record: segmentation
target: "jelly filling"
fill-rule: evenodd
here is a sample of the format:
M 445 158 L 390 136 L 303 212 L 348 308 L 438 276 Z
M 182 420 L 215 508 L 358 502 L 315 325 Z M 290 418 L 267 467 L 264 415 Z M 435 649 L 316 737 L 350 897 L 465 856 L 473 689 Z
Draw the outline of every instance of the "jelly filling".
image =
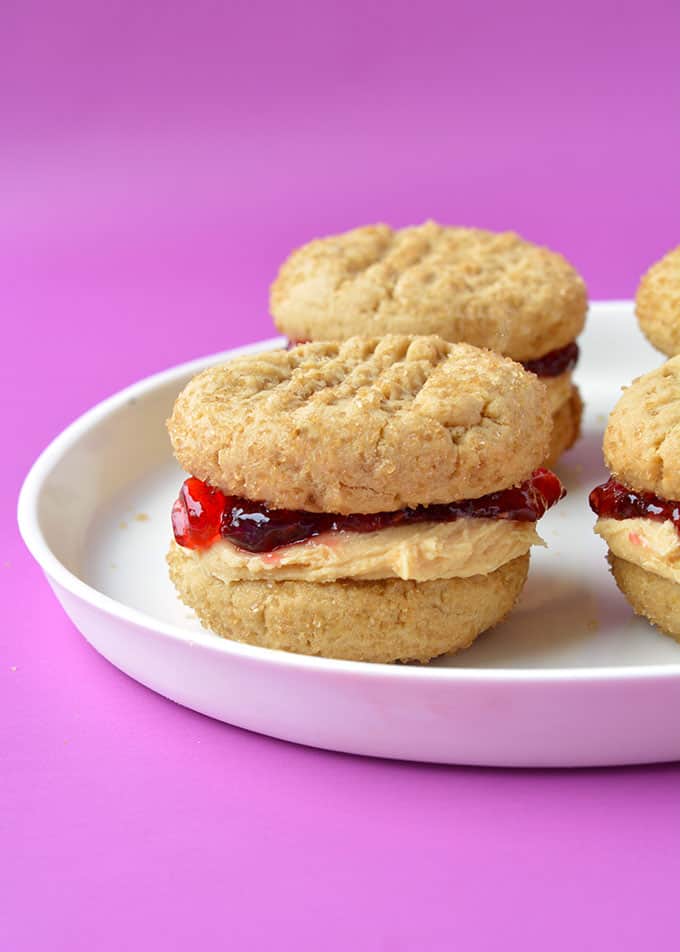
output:
M 371 514 L 339 514 L 271 509 L 265 504 L 227 495 L 195 477 L 186 479 L 172 510 L 172 524 L 176 541 L 182 546 L 194 549 L 204 549 L 222 537 L 241 549 L 258 553 L 269 552 L 280 547 L 333 531 L 370 532 L 395 526 L 427 522 L 448 522 L 467 517 L 534 522 L 565 495 L 565 490 L 557 476 L 549 470 L 537 469 L 530 478 L 519 486 L 495 492 L 479 498 Z
M 522 362 L 524 368 L 540 377 L 555 377 L 573 369 L 578 361 L 579 349 L 575 340 L 566 346 L 549 352 L 537 359 Z
M 577 341 L 573 341 L 566 346 L 549 352 L 541 357 L 533 360 L 521 362 L 524 368 L 540 377 L 549 378 L 556 377 L 573 369 L 578 361 L 579 351 Z M 289 341 L 288 348 L 311 342 L 306 339 L 295 339 Z
M 659 521 L 671 521 L 680 531 L 680 501 L 667 500 L 648 492 L 635 492 L 611 477 L 607 482 L 593 489 L 589 497 L 591 509 L 601 518 L 610 518 L 618 520 L 640 518 L 649 518 Z
M 178 498 L 173 504 L 171 518 L 175 539 L 181 545 L 188 548 L 207 548 L 220 538 L 220 527 L 226 504 L 226 498 L 224 494 L 196 477 L 190 477 L 182 484 Z

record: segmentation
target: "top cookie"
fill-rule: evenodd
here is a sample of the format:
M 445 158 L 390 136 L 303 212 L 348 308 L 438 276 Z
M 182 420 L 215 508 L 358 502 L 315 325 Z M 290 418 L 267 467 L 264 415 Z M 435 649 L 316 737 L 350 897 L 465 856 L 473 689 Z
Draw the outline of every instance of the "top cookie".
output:
M 680 500 L 680 355 L 651 372 L 635 380 L 625 391 L 610 415 L 603 446 L 607 466 L 618 480 L 631 489 L 651 492 L 671 500 Z
M 451 345 L 436 337 L 387 336 L 379 339 L 353 338 L 343 342 L 321 342 L 239 358 L 223 366 L 211 368 L 195 377 L 178 397 L 168 427 L 176 456 L 185 470 L 230 494 L 266 502 L 270 507 L 344 513 L 368 513 L 475 498 L 525 480 L 546 455 L 552 420 L 545 386 L 514 361 L 465 344 Z
M 449 341 L 463 341 L 498 351 L 521 361 L 534 359 L 570 343 L 583 327 L 587 305 L 586 291 L 582 279 L 561 255 L 527 242 L 514 234 L 439 225 L 431 221 L 419 226 L 393 230 L 384 224 L 354 229 L 341 235 L 315 240 L 297 249 L 284 263 L 271 289 L 271 311 L 278 328 L 292 340 L 345 339 L 353 335 L 378 336 L 386 334 L 436 334 Z
M 641 280 L 636 297 L 636 312 L 641 329 L 655 348 L 670 356 L 680 353 L 680 245 L 650 268 Z

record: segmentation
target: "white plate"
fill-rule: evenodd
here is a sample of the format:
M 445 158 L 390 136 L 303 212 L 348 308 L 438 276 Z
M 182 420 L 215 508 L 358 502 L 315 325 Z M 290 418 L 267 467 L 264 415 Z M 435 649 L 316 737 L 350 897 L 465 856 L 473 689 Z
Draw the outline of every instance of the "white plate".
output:
M 303 744 L 368 755 L 461 764 L 536 766 L 582 766 L 666 761 L 680 758 L 680 646 L 634 617 L 607 571 L 603 544 L 593 533 L 587 493 L 604 475 L 600 450 L 602 430 L 622 385 L 661 362 L 639 333 L 629 303 L 607 302 L 592 306 L 577 376 L 587 405 L 583 440 L 565 458 L 559 470 L 570 490 L 568 498 L 539 524 L 549 549 L 535 550 L 528 584 L 512 616 L 465 652 L 426 667 L 374 665 L 300 656 L 228 642 L 202 629 L 176 597 L 168 579 L 164 558 L 170 536 L 169 511 L 183 476 L 172 459 L 164 424 L 176 394 L 197 370 L 235 355 L 279 346 L 279 338 L 184 365 L 136 384 L 92 409 L 61 434 L 38 459 L 25 482 L 19 501 L 19 522 L 24 541 L 42 568 L 69 617 L 92 645 L 122 671 L 176 702 L 230 723 Z

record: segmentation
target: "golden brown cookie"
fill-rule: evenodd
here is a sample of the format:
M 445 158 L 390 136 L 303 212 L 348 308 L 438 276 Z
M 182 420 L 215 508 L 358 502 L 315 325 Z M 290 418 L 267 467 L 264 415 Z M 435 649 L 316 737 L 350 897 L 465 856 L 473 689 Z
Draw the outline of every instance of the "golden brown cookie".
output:
M 168 425 L 176 457 L 185 470 L 227 493 L 265 502 L 272 508 L 345 513 L 370 513 L 478 497 L 525 480 L 547 455 L 552 419 L 544 385 L 511 359 L 464 344 L 449 344 L 436 337 L 387 336 L 379 339 L 353 338 L 343 342 L 321 342 L 239 358 L 223 366 L 208 369 L 192 380 L 178 398 Z
M 539 377 L 542 383 L 546 386 L 551 413 L 556 414 L 564 405 L 570 401 L 573 395 L 574 384 L 573 384 L 571 370 L 557 376 L 551 377 Z
M 605 433 L 603 446 L 606 464 L 616 479 L 631 489 L 651 492 L 668 499 L 680 499 L 680 355 L 668 361 L 660 367 L 638 378 L 626 389 L 611 413 Z
M 553 424 L 549 451 L 543 465 L 551 467 L 556 464 L 560 456 L 574 445 L 580 433 L 583 405 L 579 390 L 576 386 L 572 384 L 568 398 L 553 412 Z
M 528 554 L 508 562 L 489 575 L 421 582 L 399 580 L 369 581 L 344 580 L 326 583 L 295 581 L 222 581 L 204 571 L 200 560 L 192 559 L 187 551 L 173 543 L 168 556 L 171 577 L 183 601 L 194 610 L 203 624 L 224 637 L 254 645 L 312 655 L 373 662 L 423 661 L 468 647 L 479 633 L 498 623 L 512 608 L 525 582 L 529 561 Z
M 641 329 L 654 347 L 669 356 L 680 353 L 680 245 L 653 265 L 642 278 L 636 296 L 636 312 Z
M 591 506 L 598 516 L 595 531 L 607 542 L 610 567 L 618 586 L 637 614 L 644 616 L 664 631 L 680 639 L 680 586 L 678 582 L 678 555 L 680 551 L 675 500 L 680 499 L 680 359 L 679 355 L 651 372 L 635 380 L 624 392 L 610 415 L 603 442 L 605 459 L 613 478 L 590 493 Z
M 177 457 L 190 474 L 172 511 L 175 540 L 168 556 L 172 581 L 202 622 L 223 636 L 257 645 L 331 657 L 374 661 L 423 660 L 465 647 L 483 630 L 497 623 L 512 608 L 526 577 L 531 546 L 540 542 L 533 520 L 560 498 L 561 486 L 554 474 L 539 472 L 521 489 L 510 489 L 527 479 L 548 450 L 552 411 L 546 386 L 517 363 L 498 354 L 436 337 L 385 336 L 379 339 L 353 338 L 343 342 L 321 342 L 242 358 L 200 374 L 182 391 L 168 425 Z M 568 378 L 555 382 L 551 397 L 556 404 L 571 385 Z M 421 509 L 439 502 L 447 504 L 435 510 Z
M 283 264 L 271 290 L 271 311 L 278 328 L 292 340 L 345 339 L 354 335 L 377 336 L 388 334 L 435 334 L 451 342 L 463 341 L 495 350 L 522 362 L 538 358 L 573 341 L 583 327 L 587 305 L 585 285 L 575 269 L 560 255 L 526 241 L 512 233 L 494 233 L 478 229 L 442 226 L 430 220 L 423 225 L 394 230 L 386 225 L 367 226 L 311 242 L 296 250 Z
M 627 599 L 636 614 L 646 618 L 664 633 L 680 642 L 680 584 L 645 570 L 639 566 L 617 557 L 610 553 L 608 557 L 611 571 L 618 587 Z

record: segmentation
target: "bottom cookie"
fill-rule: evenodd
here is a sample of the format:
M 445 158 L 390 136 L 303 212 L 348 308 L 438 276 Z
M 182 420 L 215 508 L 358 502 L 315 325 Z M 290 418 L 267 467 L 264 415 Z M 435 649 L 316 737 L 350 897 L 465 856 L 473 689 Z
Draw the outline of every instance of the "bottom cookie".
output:
M 344 580 L 326 583 L 294 581 L 222 581 L 204 572 L 199 561 L 173 542 L 168 557 L 171 578 L 184 602 L 195 611 L 203 625 L 221 636 L 253 645 L 330 658 L 376 662 L 424 661 L 468 647 L 477 635 L 500 622 L 512 608 L 527 578 L 529 554 L 510 561 L 490 574 L 468 578 L 417 582 L 400 580 L 366 581 Z
M 646 618 L 664 633 L 680 641 L 680 585 L 670 580 L 657 575 L 614 555 L 610 551 L 608 559 L 612 574 L 619 589 L 627 599 L 635 613 Z
M 543 465 L 549 468 L 553 467 L 561 455 L 573 446 L 580 434 L 581 421 L 583 409 L 583 403 L 578 388 L 573 384 L 570 395 L 558 408 L 553 415 L 553 425 L 548 456 Z

